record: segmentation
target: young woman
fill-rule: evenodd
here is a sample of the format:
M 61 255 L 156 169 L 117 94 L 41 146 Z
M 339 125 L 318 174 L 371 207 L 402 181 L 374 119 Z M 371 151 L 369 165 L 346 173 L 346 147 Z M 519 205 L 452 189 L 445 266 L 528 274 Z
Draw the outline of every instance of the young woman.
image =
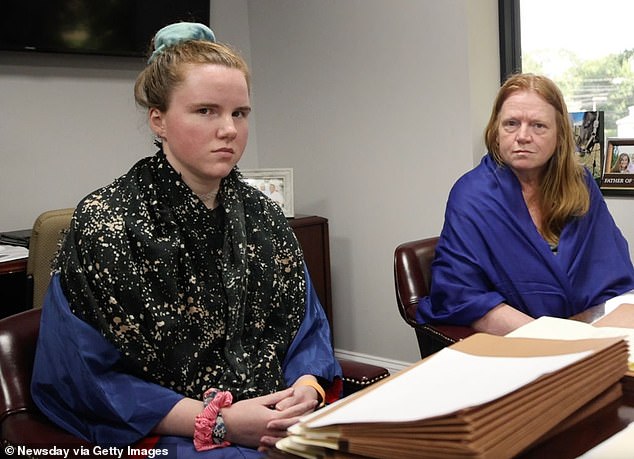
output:
M 49 418 L 68 431 L 96 443 L 177 448 L 179 458 L 204 455 L 211 457 L 259 456 L 259 450 L 272 446 L 299 417 L 338 396 L 340 369 L 334 357 L 328 324 L 306 271 L 300 247 L 279 206 L 243 181 L 236 166 L 247 144 L 250 105 L 249 71 L 243 59 L 227 46 L 216 43 L 212 30 L 201 24 L 177 23 L 160 30 L 153 39 L 154 51 L 135 85 L 136 102 L 146 110 L 160 150 L 153 156 L 140 160 L 128 173 L 81 200 L 60 253 L 44 307 L 31 391 L 37 404 Z

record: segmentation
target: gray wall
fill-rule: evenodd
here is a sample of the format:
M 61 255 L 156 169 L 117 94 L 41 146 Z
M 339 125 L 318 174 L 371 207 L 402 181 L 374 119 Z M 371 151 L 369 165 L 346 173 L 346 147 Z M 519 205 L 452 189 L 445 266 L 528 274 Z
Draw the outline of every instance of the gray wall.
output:
M 258 116 L 258 151 L 260 164 L 269 167 L 294 167 L 296 208 L 301 212 L 324 215 L 330 218 L 335 340 L 337 348 L 412 362 L 418 355 L 414 336 L 397 313 L 393 283 L 393 249 L 402 241 L 438 234 L 441 228 L 445 201 L 450 185 L 483 153 L 481 134 L 498 81 L 497 1 L 483 1 L 475 12 L 468 1 L 358 0 L 333 1 L 261 0 L 248 2 L 255 105 Z
M 482 133 L 498 83 L 497 0 L 213 0 L 212 25 L 218 37 L 239 47 L 251 63 L 254 78 L 251 140 L 241 167 L 293 167 L 295 213 L 324 215 L 330 222 L 336 348 L 342 351 L 401 361 L 415 361 L 419 356 L 413 332 L 399 318 L 395 305 L 392 274 L 392 250 L 402 241 L 439 234 L 446 197 L 453 182 L 483 155 Z M 74 205 L 78 199 L 127 170 L 133 161 L 154 151 L 144 115 L 133 106 L 132 86 L 143 60 L 0 53 L 0 231 L 30 227 L 38 214 L 47 209 Z M 625 218 L 631 214 L 632 200 L 611 198 L 607 201 L 628 239 L 634 243 L 634 223 Z

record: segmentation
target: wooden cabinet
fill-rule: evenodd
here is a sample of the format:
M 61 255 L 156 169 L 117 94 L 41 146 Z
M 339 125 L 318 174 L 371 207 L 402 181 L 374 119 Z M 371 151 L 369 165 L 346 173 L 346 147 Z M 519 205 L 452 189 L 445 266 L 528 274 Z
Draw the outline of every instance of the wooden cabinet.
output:
M 288 220 L 304 252 L 305 261 L 317 294 L 329 320 L 330 326 L 332 331 L 332 300 L 329 243 L 328 219 L 318 216 L 298 216 Z

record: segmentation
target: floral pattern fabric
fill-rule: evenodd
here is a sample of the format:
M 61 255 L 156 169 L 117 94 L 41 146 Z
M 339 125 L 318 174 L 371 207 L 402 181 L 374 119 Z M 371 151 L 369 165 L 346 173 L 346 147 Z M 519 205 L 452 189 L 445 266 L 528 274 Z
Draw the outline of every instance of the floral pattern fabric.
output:
M 63 290 L 73 313 L 100 331 L 121 353 L 123 370 L 187 396 L 198 398 L 209 386 L 231 391 L 236 400 L 262 395 L 285 387 L 282 367 L 285 355 L 304 317 L 306 289 L 301 249 L 280 208 L 257 190 L 245 183 L 236 168 L 222 181 L 216 209 L 209 210 L 190 189 L 159 150 L 156 155 L 139 161 L 127 174 L 83 199 L 77 208 L 56 264 Z

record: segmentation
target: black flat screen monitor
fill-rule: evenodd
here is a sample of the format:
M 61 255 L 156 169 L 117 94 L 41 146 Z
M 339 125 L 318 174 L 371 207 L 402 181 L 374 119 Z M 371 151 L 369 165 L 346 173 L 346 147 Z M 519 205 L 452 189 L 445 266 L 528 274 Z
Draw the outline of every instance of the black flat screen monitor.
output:
M 210 0 L 1 0 L 0 5 L 0 49 L 4 50 L 123 56 L 146 56 L 150 41 L 156 31 L 162 27 L 176 21 L 191 21 L 209 24 Z

